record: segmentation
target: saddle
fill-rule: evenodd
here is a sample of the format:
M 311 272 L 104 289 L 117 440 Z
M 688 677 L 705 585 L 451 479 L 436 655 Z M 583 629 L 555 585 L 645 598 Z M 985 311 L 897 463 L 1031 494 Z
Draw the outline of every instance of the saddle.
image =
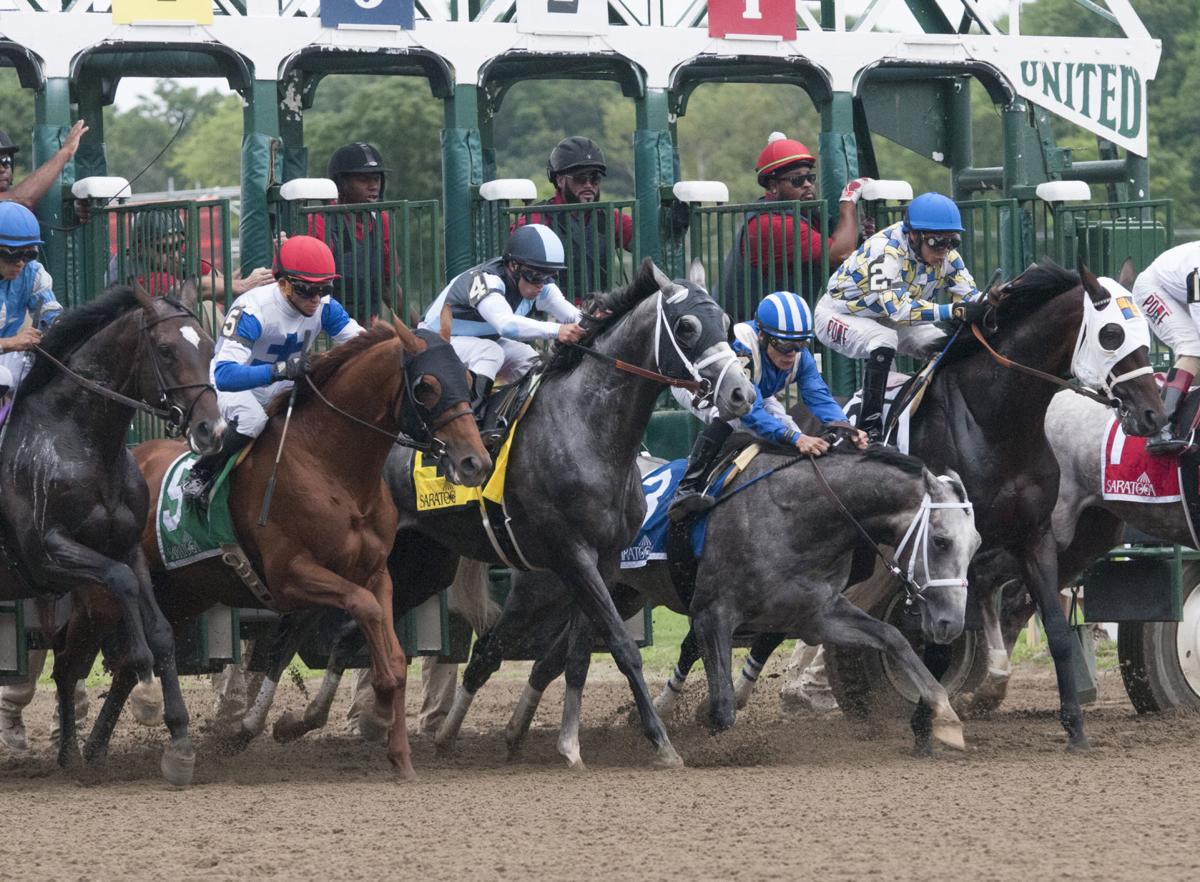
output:
M 495 453 L 503 444 L 525 405 L 534 393 L 544 372 L 544 362 L 539 362 L 523 377 L 515 383 L 508 383 L 493 390 L 484 405 L 482 416 L 479 420 L 479 430 L 490 453 Z

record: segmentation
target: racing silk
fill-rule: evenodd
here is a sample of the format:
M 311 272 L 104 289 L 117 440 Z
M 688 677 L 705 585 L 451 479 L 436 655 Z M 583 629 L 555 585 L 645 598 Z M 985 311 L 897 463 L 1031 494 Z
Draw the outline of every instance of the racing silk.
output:
M 42 329 L 49 327 L 62 314 L 63 308 L 58 302 L 52 288 L 53 283 L 51 277 L 38 261 L 29 261 L 14 280 L 0 280 L 0 338 L 8 338 L 18 334 L 27 314 L 33 319 L 35 328 Z
M 632 216 L 617 209 L 612 209 L 610 222 L 608 212 L 599 212 L 588 203 L 577 203 L 579 210 L 574 212 L 532 213 L 518 219 L 513 228 L 529 223 L 545 224 L 562 239 L 566 256 L 571 290 L 566 292 L 573 300 L 580 301 L 593 291 L 607 290 L 609 286 L 609 256 L 606 248 L 611 228 L 615 247 L 632 252 L 634 233 Z M 553 197 L 540 205 L 569 205 L 559 190 Z
M 1134 291 L 1151 291 L 1160 293 L 1189 307 L 1200 302 L 1200 240 L 1173 247 L 1162 253 L 1138 276 Z
M 758 341 L 758 326 L 756 320 L 735 324 L 732 348 L 745 367 L 756 389 L 756 399 L 749 413 L 740 418 L 741 425 L 759 437 L 778 444 L 794 445 L 802 434 L 794 425 L 776 396 L 794 382 L 798 383 L 801 398 L 816 418 L 823 423 L 847 421 L 845 413 L 832 396 L 816 365 L 815 360 L 807 349 L 800 350 L 791 370 L 781 370 L 773 364 Z
M 338 345 L 364 332 L 363 328 L 350 316 L 338 301 L 328 296 L 322 297 L 321 306 L 313 316 L 306 316 L 288 302 L 275 282 L 248 291 L 235 300 L 229 311 L 216 344 L 210 373 L 213 383 L 220 392 L 236 392 L 272 385 L 272 365 L 303 349 L 305 332 L 314 336 L 323 330 Z
M 820 262 L 824 243 L 816 219 L 793 211 L 789 208 L 774 208 L 769 194 L 756 200 L 763 208 L 747 213 L 745 224 L 739 228 L 732 248 L 723 261 L 720 291 L 735 323 L 749 318 L 755 305 L 763 296 L 778 290 L 792 290 L 811 301 L 827 280 L 820 272 Z M 798 260 L 793 255 L 798 240 L 800 252 Z
M 530 340 L 556 337 L 562 323 L 575 323 L 581 318 L 579 309 L 567 301 L 555 283 L 546 284 L 534 301 L 521 296 L 517 283 L 507 281 L 502 258 L 495 258 L 459 274 L 451 281 L 430 306 L 419 327 L 440 331 L 440 316 L 444 304 L 449 303 L 453 319 L 451 335 L 492 339 Z M 558 321 L 540 321 L 529 316 L 535 310 L 549 314 Z
M 886 318 L 898 324 L 913 324 L 951 320 L 953 304 L 963 299 L 975 300 L 980 294 L 957 250 L 950 250 L 941 266 L 926 264 L 911 248 L 900 221 L 876 233 L 847 258 L 830 280 L 827 293 L 850 313 Z M 940 292 L 949 292 L 952 303 L 937 303 L 933 300 Z

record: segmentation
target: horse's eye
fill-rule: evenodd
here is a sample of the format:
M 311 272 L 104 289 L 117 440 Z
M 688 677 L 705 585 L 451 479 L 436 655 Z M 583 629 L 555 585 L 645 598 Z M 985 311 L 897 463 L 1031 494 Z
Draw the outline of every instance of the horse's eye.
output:
M 932 541 L 936 549 L 940 551 L 945 551 L 949 549 L 951 544 L 950 540 L 943 536 L 935 536 Z
M 162 343 L 156 346 L 156 348 L 159 355 L 165 359 L 174 359 L 174 348 L 168 344 Z
M 1114 323 L 1108 323 L 1101 328 L 1098 335 L 1098 341 L 1101 347 L 1109 351 L 1116 351 L 1123 343 L 1125 339 L 1125 330 L 1120 324 Z
M 700 322 L 695 316 L 684 315 L 675 324 L 674 331 L 677 339 L 682 346 L 689 347 L 695 345 L 699 340 L 702 328 Z

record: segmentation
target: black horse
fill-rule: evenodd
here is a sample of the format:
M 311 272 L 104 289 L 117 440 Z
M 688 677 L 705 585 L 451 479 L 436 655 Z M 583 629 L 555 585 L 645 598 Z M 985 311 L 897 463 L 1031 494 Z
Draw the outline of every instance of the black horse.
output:
M 110 290 L 93 302 L 64 314 L 44 337 L 36 360 L 20 388 L 0 446 L 0 513 L 9 567 L 0 571 L 0 598 L 56 597 L 73 591 L 84 604 L 116 604 L 123 624 L 123 650 L 144 683 L 156 667 L 161 678 L 168 728 L 186 715 L 175 669 L 173 633 L 155 601 L 140 540 L 149 502 L 146 484 L 124 443 L 136 407 L 158 413 L 186 434 L 193 450 L 204 454 L 219 448 L 224 425 L 208 375 L 214 344 L 186 303 L 121 286 Z M 87 674 L 103 634 L 79 635 L 92 649 L 73 665 L 67 653 L 56 652 L 54 671 L 62 731 L 58 761 L 65 766 L 79 758 L 73 697 L 76 681 Z M 174 783 L 190 780 L 194 753 L 186 737 L 175 739 L 162 757 L 163 774 Z M 89 629 L 89 616 L 75 616 L 79 629 Z M 194 286 L 184 296 L 194 298 Z

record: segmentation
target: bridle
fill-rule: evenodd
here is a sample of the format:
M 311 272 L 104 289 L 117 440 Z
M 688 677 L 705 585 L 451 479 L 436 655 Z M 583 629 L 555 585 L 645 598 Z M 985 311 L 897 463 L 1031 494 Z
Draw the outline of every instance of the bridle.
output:
M 40 346 L 33 349 L 79 386 L 92 393 L 121 405 L 163 420 L 166 424 L 168 437 L 178 437 L 187 431 L 196 404 L 206 391 L 216 394 L 215 387 L 210 383 L 168 384 L 162 368 L 161 360 L 150 338 L 149 330 L 162 322 L 177 319 L 196 319 L 192 312 L 181 307 L 174 307 L 175 311 L 147 321 L 145 309 L 140 310 L 138 330 L 138 348 L 125 385 L 134 382 L 139 373 L 144 353 L 149 348 L 150 360 L 158 390 L 157 405 L 152 405 L 107 387 L 78 373 Z M 173 393 L 190 389 L 200 389 L 185 410 L 171 398 Z

